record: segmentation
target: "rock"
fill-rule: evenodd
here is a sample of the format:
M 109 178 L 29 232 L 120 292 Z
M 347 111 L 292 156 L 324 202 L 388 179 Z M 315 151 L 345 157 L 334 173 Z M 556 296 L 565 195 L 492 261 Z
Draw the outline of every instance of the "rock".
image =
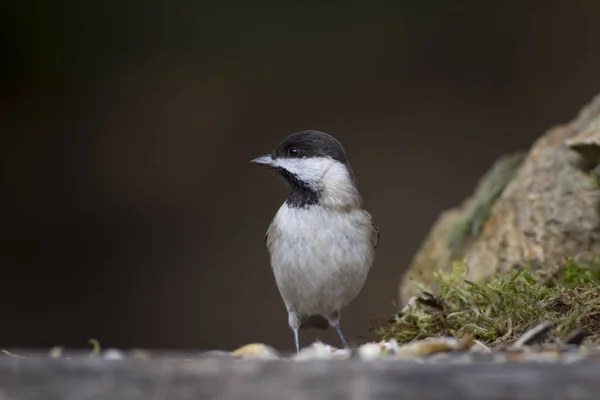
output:
M 396 340 L 393 339 L 389 341 L 373 342 L 366 343 L 358 347 L 356 351 L 358 358 L 365 361 L 395 357 L 398 353 L 399 346 Z
M 600 94 L 572 122 L 551 129 L 535 142 L 527 154 L 518 153 L 501 157 L 481 180 L 474 193 L 458 207 L 442 213 L 416 255 L 399 288 L 399 306 L 405 305 L 410 297 L 420 294 L 421 290 L 415 283 L 420 282 L 427 286 L 434 286 L 434 272 L 449 271 L 453 260 L 464 259 L 470 265 L 468 279 L 478 280 L 500 271 L 506 271 L 520 266 L 559 265 L 571 256 L 581 262 L 591 262 L 600 252 L 600 188 L 600 166 Z
M 528 346 L 533 344 L 542 343 L 543 339 L 548 335 L 554 326 L 554 324 L 550 321 L 544 321 L 544 322 L 525 332 L 514 344 L 515 347 L 519 347 Z
M 123 360 L 125 357 L 125 355 L 121 350 L 117 349 L 107 349 L 103 351 L 102 355 L 104 359 L 111 360 Z
M 316 341 L 309 346 L 302 348 L 299 353 L 292 356 L 292 360 L 302 361 L 320 359 L 333 359 L 348 358 L 350 355 L 350 351 L 345 349 L 338 349 L 334 347 L 324 343 L 320 341 Z
M 134 348 L 129 351 L 128 357 L 132 359 L 143 360 L 147 360 L 151 358 L 150 352 L 144 349 L 136 348 Z
M 489 353 L 493 351 L 492 350 L 484 344 L 481 342 L 477 340 L 474 340 L 473 343 L 472 347 L 469 349 L 473 352 L 485 353 Z
M 429 356 L 438 353 L 443 353 L 455 351 L 467 351 L 473 343 L 470 337 L 466 345 L 463 342 L 451 337 L 435 337 L 413 342 L 399 347 L 396 353 L 399 357 L 418 357 Z
M 590 336 L 590 332 L 586 329 L 584 329 L 578 328 L 572 332 L 564 339 L 564 343 L 572 345 L 582 345 L 583 341 L 589 336 Z
M 52 358 L 62 358 L 63 348 L 62 346 L 54 346 L 56 347 L 52 347 L 49 351 L 49 356 Z
M 235 357 L 269 360 L 279 359 L 279 355 L 277 351 L 272 347 L 261 343 L 250 343 L 239 348 L 231 352 L 230 354 Z
M 199 357 L 218 358 L 227 358 L 234 357 L 232 353 L 221 350 L 210 350 L 208 351 L 202 352 Z
M 366 343 L 362 345 L 358 348 L 356 353 L 359 359 L 366 361 L 374 360 L 382 358 L 384 351 L 383 346 L 379 343 L 373 342 L 369 342 L 371 343 Z
M 600 163 L 600 120 L 597 118 L 587 116 L 587 120 L 580 126 L 579 133 L 572 138 L 566 140 L 566 145 L 581 154 L 588 163 L 596 165 Z M 594 110 L 585 110 L 590 111 L 593 113 Z

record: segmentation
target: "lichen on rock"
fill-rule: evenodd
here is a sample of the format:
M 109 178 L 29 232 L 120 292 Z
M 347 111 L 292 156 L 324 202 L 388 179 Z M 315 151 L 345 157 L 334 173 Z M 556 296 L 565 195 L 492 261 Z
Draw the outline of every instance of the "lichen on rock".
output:
M 525 156 L 525 152 L 519 152 L 512 154 L 500 157 L 493 165 L 480 181 L 472 198 L 463 205 L 462 216 L 453 226 L 449 234 L 448 246 L 453 254 L 456 254 L 469 238 L 478 237 L 482 229 L 484 224 L 487 220 L 492 206 L 501 194 L 506 186 L 514 176 L 518 168 L 521 164 Z

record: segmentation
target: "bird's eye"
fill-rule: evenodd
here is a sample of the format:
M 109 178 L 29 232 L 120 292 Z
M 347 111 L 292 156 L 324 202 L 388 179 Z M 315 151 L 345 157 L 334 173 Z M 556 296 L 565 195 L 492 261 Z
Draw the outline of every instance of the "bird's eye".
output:
M 298 157 L 300 154 L 300 150 L 296 147 L 290 147 L 288 151 L 288 155 L 291 157 Z

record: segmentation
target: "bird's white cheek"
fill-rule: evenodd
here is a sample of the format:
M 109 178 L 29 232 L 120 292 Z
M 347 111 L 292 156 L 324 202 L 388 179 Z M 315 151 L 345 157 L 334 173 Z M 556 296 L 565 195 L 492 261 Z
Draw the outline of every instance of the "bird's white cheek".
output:
M 295 174 L 297 173 L 299 169 L 298 167 L 298 163 L 293 161 L 298 161 L 293 159 L 280 158 L 276 158 L 273 163 L 274 166 L 285 169 L 286 170 L 291 173 Z
M 335 170 L 340 169 L 334 161 L 328 158 L 302 158 L 296 159 L 282 158 L 276 159 L 274 165 L 275 165 L 284 169 L 295 175 L 298 179 L 304 182 L 315 186 L 322 182 L 326 176 L 332 174 L 336 175 L 339 173 Z
M 278 167 L 282 168 L 286 170 L 297 177 L 301 181 L 308 184 L 312 185 L 316 185 L 321 174 L 319 169 L 315 167 L 314 163 L 312 163 L 306 159 L 290 159 L 280 158 L 275 161 L 274 165 Z

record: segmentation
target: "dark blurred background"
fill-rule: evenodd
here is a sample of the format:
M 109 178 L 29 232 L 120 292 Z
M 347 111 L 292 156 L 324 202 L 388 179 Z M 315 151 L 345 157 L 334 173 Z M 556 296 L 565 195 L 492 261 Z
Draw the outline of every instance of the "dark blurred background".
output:
M 26 2 L 6 1 L 0 5 L 0 224 L 2 231 L 0 254 L 0 346 L 83 346 L 93 336 L 105 346 L 160 348 L 230 348 L 258 340 L 290 351 L 293 343 L 286 314 L 272 277 L 264 244 L 264 231 L 288 191 L 282 181 L 248 161 L 268 151 L 287 134 L 300 129 L 319 129 L 335 135 L 346 146 L 366 204 L 380 226 L 381 238 L 376 264 L 361 295 L 343 313 L 342 324 L 349 339 L 368 334 L 370 314 L 387 315 L 394 311 L 399 279 L 439 213 L 465 198 L 498 155 L 527 147 L 550 126 L 567 121 L 600 90 L 600 1 L 397 1 L 384 6 L 355 1 L 342 5 L 281 5 L 179 1 Z M 317 337 L 339 344 L 332 330 L 326 333 L 305 331 L 301 339 L 304 345 Z

